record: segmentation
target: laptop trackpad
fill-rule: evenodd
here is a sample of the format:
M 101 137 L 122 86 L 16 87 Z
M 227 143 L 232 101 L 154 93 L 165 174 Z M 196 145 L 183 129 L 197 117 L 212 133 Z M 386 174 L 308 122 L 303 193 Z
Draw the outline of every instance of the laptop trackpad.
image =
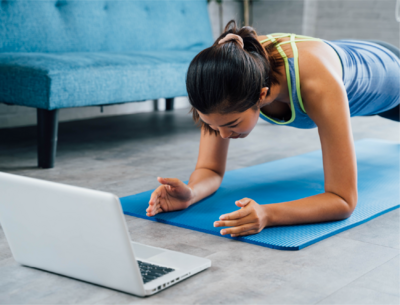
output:
M 151 247 L 141 244 L 133 242 L 132 241 L 132 245 L 135 256 L 138 259 L 146 259 L 159 254 L 166 252 L 164 250 Z

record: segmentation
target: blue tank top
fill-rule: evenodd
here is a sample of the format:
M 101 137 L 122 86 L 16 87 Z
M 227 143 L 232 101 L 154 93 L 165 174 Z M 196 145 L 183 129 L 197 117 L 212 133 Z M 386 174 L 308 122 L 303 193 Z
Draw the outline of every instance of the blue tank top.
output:
M 275 124 L 290 126 L 300 128 L 314 128 L 316 125 L 307 114 L 304 108 L 301 96 L 298 60 L 298 52 L 295 42 L 304 41 L 323 41 L 332 47 L 336 52 L 342 64 L 342 78 L 347 94 L 351 116 L 360 116 L 377 114 L 393 108 L 400 103 L 400 61 L 395 55 L 387 49 L 381 46 L 371 42 L 352 40 L 342 40 L 328 41 L 312 37 L 290 34 L 277 33 L 275 34 L 267 35 L 268 39 L 260 41 L 260 43 L 270 40 L 273 42 L 280 38 L 290 36 L 290 41 L 283 42 L 278 44 L 277 48 L 284 60 L 287 78 L 292 116 L 288 121 L 266 116 L 264 113 L 260 112 L 260 117 L 266 121 Z M 294 56 L 288 59 L 280 46 L 287 43 L 291 44 Z M 271 35 L 278 35 L 276 38 Z

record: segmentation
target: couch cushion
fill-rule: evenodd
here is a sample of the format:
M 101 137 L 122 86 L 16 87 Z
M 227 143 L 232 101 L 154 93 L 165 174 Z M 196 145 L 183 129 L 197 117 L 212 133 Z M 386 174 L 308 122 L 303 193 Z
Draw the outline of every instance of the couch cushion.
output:
M 201 49 L 193 51 L 150 51 L 115 53 L 111 52 L 73 53 L 0 53 L 0 102 L 28 106 L 50 110 L 71 107 L 120 103 L 181 96 L 187 96 L 185 81 L 186 73 L 190 62 Z
M 213 43 L 212 32 L 207 7 L 207 0 L 92 0 L 88 1 L 78 0 L 42 0 L 38 1 L 22 0 L 0 0 L 0 52 L 123 52 L 153 50 L 193 50 L 199 48 L 204 49 Z

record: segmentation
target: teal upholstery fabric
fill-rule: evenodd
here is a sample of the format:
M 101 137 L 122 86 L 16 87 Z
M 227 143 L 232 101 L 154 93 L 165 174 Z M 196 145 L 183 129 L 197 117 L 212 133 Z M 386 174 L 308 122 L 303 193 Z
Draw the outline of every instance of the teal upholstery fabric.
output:
M 0 5 L 0 102 L 36 107 L 48 110 L 69 107 L 110 104 L 187 95 L 185 84 L 185 75 L 190 62 L 196 54 L 213 43 L 212 35 L 206 0 L 111 0 L 107 1 L 89 0 L 36 0 L 1 0 Z
M 50 110 L 71 107 L 111 104 L 160 98 L 166 98 L 186 95 L 185 77 L 188 65 L 198 51 L 141 51 L 143 52 L 115 53 L 108 52 L 78 53 L 6 53 L 0 54 L 0 100 L 10 103 L 28 106 Z

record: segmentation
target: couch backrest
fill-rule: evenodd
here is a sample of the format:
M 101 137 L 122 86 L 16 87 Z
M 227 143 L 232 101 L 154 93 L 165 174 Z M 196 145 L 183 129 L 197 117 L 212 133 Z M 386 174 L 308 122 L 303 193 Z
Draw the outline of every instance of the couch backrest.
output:
M 207 7 L 207 0 L 77 0 L 0 0 L 0 52 L 97 52 L 108 51 L 123 52 L 150 50 L 200 50 L 210 46 L 213 42 L 211 27 Z

